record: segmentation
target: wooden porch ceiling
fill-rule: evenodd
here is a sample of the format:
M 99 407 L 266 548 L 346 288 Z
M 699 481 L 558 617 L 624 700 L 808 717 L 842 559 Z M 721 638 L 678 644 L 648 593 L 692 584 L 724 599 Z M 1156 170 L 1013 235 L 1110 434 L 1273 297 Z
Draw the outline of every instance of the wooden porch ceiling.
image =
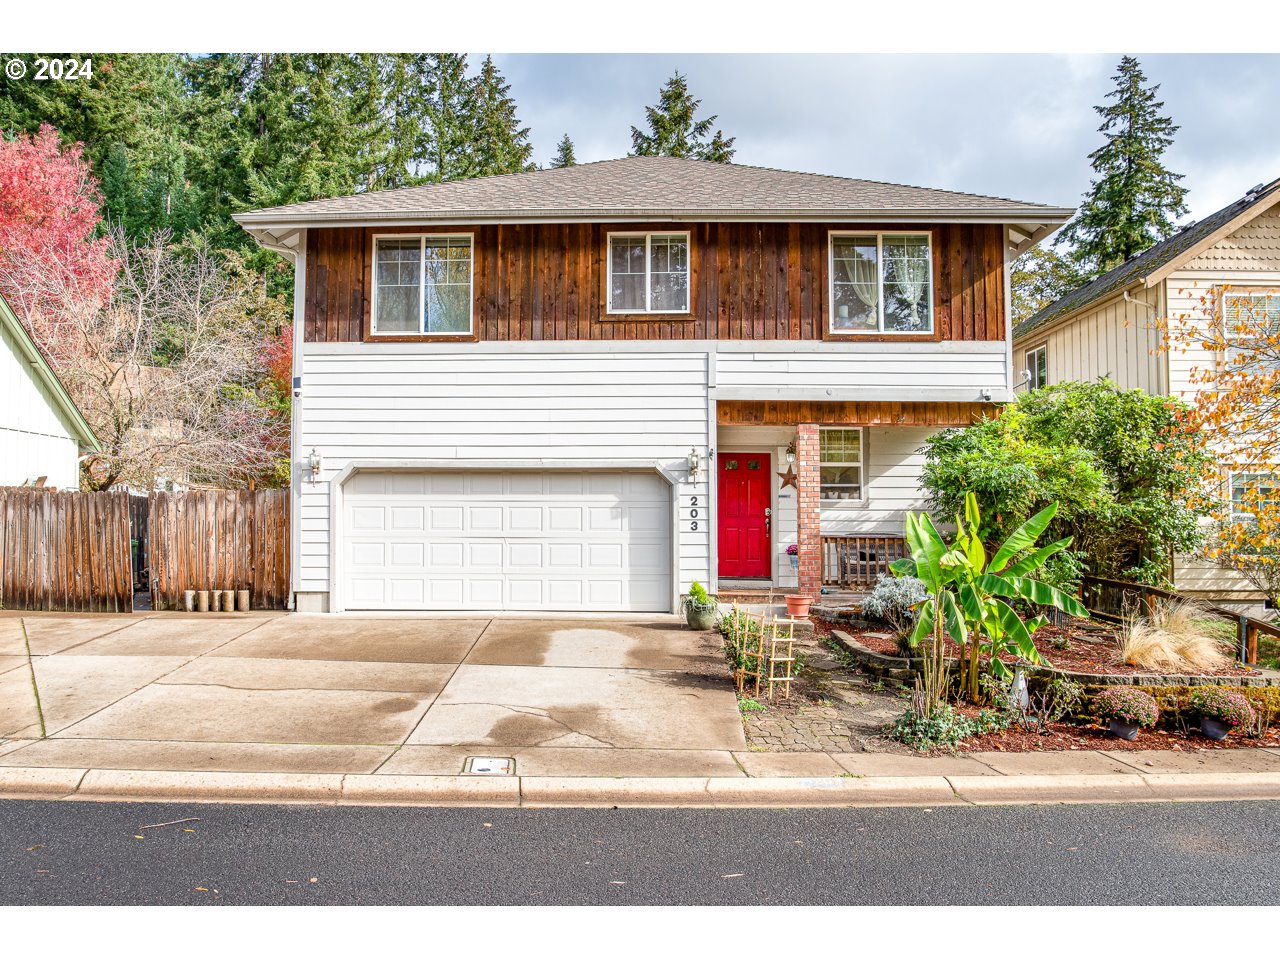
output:
M 812 423 L 847 426 L 967 426 L 995 415 L 1001 405 L 990 403 L 885 402 L 851 401 L 767 401 L 725 400 L 717 403 L 717 425 L 753 425 L 792 426 L 799 423 Z

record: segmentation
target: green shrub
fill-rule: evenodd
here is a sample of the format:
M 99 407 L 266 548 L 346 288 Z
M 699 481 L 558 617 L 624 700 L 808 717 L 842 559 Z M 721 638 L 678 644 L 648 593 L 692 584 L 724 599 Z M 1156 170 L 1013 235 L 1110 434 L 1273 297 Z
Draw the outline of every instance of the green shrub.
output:
M 918 713 L 910 707 L 888 730 L 890 737 L 918 750 L 924 751 L 942 748 L 953 748 L 965 739 L 1007 728 L 1013 721 L 1012 715 L 1006 712 L 983 709 L 974 717 L 967 717 L 950 705 L 943 703 L 927 714 Z
M 927 440 L 923 482 L 934 508 L 946 517 L 961 511 L 967 491 L 977 493 L 983 518 L 982 537 L 985 543 L 999 543 L 1023 518 L 1054 502 L 1060 508 L 1046 536 L 1051 540 L 1072 537 L 1072 547 L 1047 564 L 1041 579 L 1071 592 L 1085 569 L 1094 575 L 1164 585 L 1169 553 L 1191 553 L 1204 536 L 1198 520 L 1208 511 L 1197 502 L 1194 478 L 1210 460 L 1198 436 L 1182 428 L 1187 404 L 1135 390 L 1121 391 L 1109 380 L 1086 383 L 1063 383 L 1023 393 L 992 419 L 967 428 L 942 431 Z

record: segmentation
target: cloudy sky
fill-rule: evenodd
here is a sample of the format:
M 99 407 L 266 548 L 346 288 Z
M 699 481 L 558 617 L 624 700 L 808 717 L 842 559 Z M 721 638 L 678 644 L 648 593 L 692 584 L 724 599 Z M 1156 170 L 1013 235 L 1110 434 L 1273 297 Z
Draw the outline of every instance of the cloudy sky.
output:
M 655 102 L 659 87 L 675 68 L 688 75 L 691 90 L 727 135 L 736 136 L 737 162 L 945 188 L 1074 207 L 1089 183 L 1088 153 L 1102 142 L 1092 105 L 1104 102 L 1120 53 L 1077 55 L 744 55 L 740 54 L 580 55 L 542 54 L 494 55 L 510 82 L 523 122 L 531 127 L 537 162 L 547 163 L 562 132 L 571 134 L 579 161 L 620 157 L 630 150 L 629 127 L 642 124 L 644 106 Z M 1150 81 L 1160 83 L 1166 112 L 1181 128 L 1166 156 L 1167 166 L 1184 176 L 1192 218 L 1200 218 L 1231 202 L 1256 183 L 1280 178 L 1280 128 L 1274 106 L 1280 102 L 1280 55 L 1146 55 L 1136 52 Z

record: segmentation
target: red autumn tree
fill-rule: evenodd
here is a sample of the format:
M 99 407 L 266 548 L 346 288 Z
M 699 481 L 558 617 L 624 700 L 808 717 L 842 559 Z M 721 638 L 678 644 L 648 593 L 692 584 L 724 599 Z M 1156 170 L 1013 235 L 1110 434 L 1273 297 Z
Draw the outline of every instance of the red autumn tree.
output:
M 56 131 L 46 123 L 33 137 L 21 134 L 12 139 L 0 139 L 0 291 L 45 350 L 53 355 L 63 354 L 60 332 L 68 315 L 100 310 L 110 297 L 116 267 L 109 254 L 109 239 L 99 235 L 101 195 L 79 144 L 62 147 Z

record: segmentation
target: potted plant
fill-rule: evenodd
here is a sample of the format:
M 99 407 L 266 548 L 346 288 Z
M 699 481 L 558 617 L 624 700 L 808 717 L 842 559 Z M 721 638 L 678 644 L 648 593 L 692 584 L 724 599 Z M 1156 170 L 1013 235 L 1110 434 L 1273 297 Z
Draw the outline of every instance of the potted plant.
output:
M 714 628 L 718 607 L 718 601 L 695 579 L 691 584 L 689 592 L 683 599 L 683 605 L 687 625 L 693 630 L 709 630 Z
M 793 543 L 787 547 L 786 552 L 789 559 L 792 570 L 798 570 L 798 545 Z
M 1190 698 L 1190 707 L 1200 715 L 1200 732 L 1208 738 L 1217 741 L 1225 740 L 1232 730 L 1250 724 L 1253 718 L 1253 709 L 1244 694 L 1210 686 L 1194 691 Z
M 1100 719 L 1107 720 L 1112 735 L 1130 741 L 1135 740 L 1142 728 L 1153 727 L 1159 718 L 1159 710 L 1155 699 L 1148 693 L 1132 686 L 1117 686 L 1108 688 L 1093 699 L 1094 714 Z

